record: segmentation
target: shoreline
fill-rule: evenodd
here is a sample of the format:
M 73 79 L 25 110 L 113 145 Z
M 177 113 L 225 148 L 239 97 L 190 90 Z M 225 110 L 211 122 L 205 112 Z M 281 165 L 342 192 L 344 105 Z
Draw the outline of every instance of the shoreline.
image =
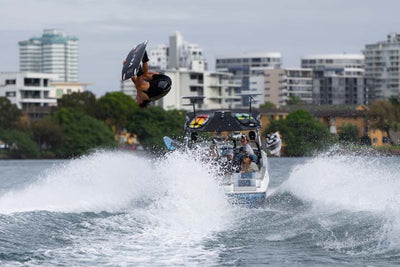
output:
M 333 155 L 341 155 L 359 153 L 359 156 L 383 156 L 387 157 L 394 156 L 400 156 L 400 146 L 384 147 L 369 147 L 351 146 L 349 147 L 342 147 L 335 149 L 332 151 L 327 150 L 316 154 L 311 155 L 295 156 L 288 156 L 282 155 L 278 157 L 268 155 L 268 158 L 291 158 L 314 157 L 319 154 L 327 153 Z M 83 156 L 90 155 L 91 153 L 85 154 L 74 157 L 67 158 L 59 157 L 44 156 L 34 157 L 27 156 L 21 157 L 11 157 L 4 154 L 0 154 L 0 160 L 67 160 L 79 158 Z M 142 150 L 132 150 L 118 149 L 111 151 L 124 152 L 128 152 L 134 154 L 144 154 L 157 154 L 150 151 Z

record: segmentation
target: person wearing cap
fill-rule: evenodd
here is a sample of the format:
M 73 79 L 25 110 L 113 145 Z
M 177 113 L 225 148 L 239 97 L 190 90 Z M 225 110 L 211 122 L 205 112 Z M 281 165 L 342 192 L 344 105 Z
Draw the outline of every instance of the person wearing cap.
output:
M 232 149 L 228 149 L 226 153 L 226 161 L 224 161 L 221 165 L 223 171 L 225 175 L 231 174 L 237 170 L 237 166 L 238 165 L 234 164 L 233 155 L 233 151 Z
M 244 135 L 242 135 L 241 140 L 242 147 L 243 151 L 243 153 L 241 154 L 239 159 L 241 160 L 243 156 L 249 156 L 255 164 L 258 160 L 258 158 L 257 156 L 254 152 L 253 148 L 251 147 L 249 143 L 249 139 L 248 136 Z
M 233 150 L 232 149 L 228 149 L 226 155 L 227 160 L 230 161 L 233 159 Z
M 241 142 L 243 149 L 243 150 L 245 154 L 250 156 L 251 155 L 255 155 L 254 152 L 253 148 L 251 147 L 249 143 L 249 139 L 248 136 L 244 135 L 242 135 L 241 138 Z

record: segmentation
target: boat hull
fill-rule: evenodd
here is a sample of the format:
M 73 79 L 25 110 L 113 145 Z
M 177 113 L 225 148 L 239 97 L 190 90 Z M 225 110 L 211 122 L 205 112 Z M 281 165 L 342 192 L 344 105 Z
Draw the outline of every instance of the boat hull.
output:
M 266 193 L 264 192 L 259 192 L 257 193 L 226 193 L 229 202 L 234 205 L 243 205 L 253 207 L 261 206 L 265 201 L 266 197 Z

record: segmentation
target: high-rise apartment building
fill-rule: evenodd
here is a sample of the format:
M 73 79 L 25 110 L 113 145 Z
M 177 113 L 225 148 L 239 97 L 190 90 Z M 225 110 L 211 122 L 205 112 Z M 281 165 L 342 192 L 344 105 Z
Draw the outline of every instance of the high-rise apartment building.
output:
M 280 53 L 256 53 L 254 54 L 250 54 L 227 56 L 218 56 L 216 59 L 216 71 L 229 72 L 233 74 L 235 78 L 241 81 L 242 86 L 236 89 L 235 93 L 238 95 L 243 94 L 257 94 L 261 95 L 255 98 L 259 100 L 264 100 L 264 83 L 260 81 L 264 80 L 264 72 L 268 69 L 280 69 L 282 62 Z M 237 100 L 236 105 L 238 107 L 248 105 L 248 98 L 247 96 Z
M 148 53 L 150 61 L 149 64 L 151 69 L 161 70 L 170 69 L 184 69 L 196 71 L 202 71 L 207 70 L 207 63 L 205 58 L 203 54 L 203 50 L 197 44 L 193 44 L 185 41 L 181 33 L 177 31 L 169 37 L 169 45 L 159 45 L 151 49 L 149 49 Z
M 28 71 L 48 73 L 57 74 L 58 78 L 54 81 L 61 82 L 78 82 L 78 38 L 67 36 L 63 31 L 52 29 L 45 29 L 41 38 L 34 37 L 28 40 L 19 42 L 20 52 L 20 71 Z
M 286 101 L 292 96 L 298 97 L 304 104 L 312 104 L 312 86 L 313 82 L 312 73 L 313 75 L 312 69 L 298 68 L 290 68 L 286 69 L 269 69 L 265 71 L 265 85 L 264 102 L 272 102 L 277 106 L 281 106 L 286 105 Z
M 207 65 L 202 49 L 196 44 L 192 44 L 184 41 L 182 34 L 177 31 L 173 35 L 169 37 L 169 46 L 167 52 L 167 69 L 174 69 L 185 68 L 189 70 L 198 71 L 202 71 L 207 70 Z
M 316 55 L 304 56 L 301 60 L 301 68 L 313 68 L 313 104 L 362 104 L 368 102 L 367 89 L 364 76 L 364 56 L 357 54 L 329 54 L 325 55 Z
M 367 44 L 363 52 L 365 57 L 365 76 L 370 87 L 369 95 L 370 99 L 388 99 L 389 97 L 398 96 L 400 93 L 400 73 L 399 69 L 400 65 L 400 34 L 392 33 L 387 36 L 387 40 L 373 44 Z

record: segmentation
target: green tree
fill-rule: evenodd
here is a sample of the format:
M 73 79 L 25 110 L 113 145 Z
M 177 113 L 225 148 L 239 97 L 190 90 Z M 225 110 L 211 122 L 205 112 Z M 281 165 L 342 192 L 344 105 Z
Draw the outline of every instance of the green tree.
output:
M 63 95 L 61 99 L 58 100 L 58 105 L 59 107 L 72 108 L 77 109 L 83 111 L 89 115 L 91 116 L 95 116 L 97 102 L 96 97 L 92 92 L 88 91 L 83 91 L 85 92 L 74 92 L 70 94 L 66 95 Z
M 268 101 L 260 105 L 260 108 L 276 108 L 276 105 L 273 103 Z
M 400 105 L 400 95 L 398 98 L 394 97 L 389 98 L 388 101 L 394 105 L 395 107 L 399 107 Z
M 339 130 L 339 141 L 344 142 L 351 143 L 355 144 L 358 143 L 358 128 L 356 125 L 352 124 L 343 124 L 342 126 L 338 128 Z
M 0 139 L 6 143 L 7 148 L 6 148 L 8 156 L 15 158 L 24 158 L 39 157 L 39 151 L 37 146 L 35 142 L 31 138 L 30 134 L 25 132 L 20 131 L 15 129 L 9 129 L 7 130 L 0 130 Z
M 370 108 L 368 113 L 368 117 L 370 121 L 373 128 L 381 130 L 386 133 L 388 137 L 391 144 L 393 144 L 392 138 L 390 136 L 390 130 L 396 131 L 400 130 L 400 106 L 397 100 L 393 100 L 389 101 L 375 101 L 371 103 Z
M 54 116 L 47 116 L 42 119 L 37 121 L 32 122 L 31 127 L 32 134 L 35 141 L 37 143 L 40 150 L 49 150 L 56 151 L 62 146 L 66 139 L 66 137 L 64 134 L 64 129 L 58 122 Z
M 115 147 L 116 143 L 114 135 L 104 122 L 98 120 L 88 115 L 81 111 L 73 109 L 61 108 L 54 116 L 58 123 L 64 128 L 65 140 L 57 151 L 57 154 L 62 157 L 69 157 L 78 156 L 87 153 L 92 149 L 99 148 Z
M 297 111 L 290 113 L 285 119 L 277 121 L 272 121 L 270 125 L 266 129 L 264 133 L 265 135 L 272 132 L 279 131 L 286 146 L 285 153 L 289 156 L 300 156 L 309 155 L 313 152 L 324 148 L 329 144 L 330 138 L 328 127 L 314 118 L 310 113 L 304 110 L 297 110 Z
M 174 110 L 166 111 L 159 107 L 150 106 L 149 108 L 140 110 L 134 115 L 132 119 L 128 125 L 127 130 L 130 132 L 136 133 L 143 145 L 149 147 L 154 145 L 158 148 L 163 148 L 163 136 L 170 136 L 175 138 L 180 137 L 184 135 L 184 129 L 185 117 L 186 113 L 182 111 Z
M 303 103 L 301 99 L 299 99 L 301 98 L 295 95 L 291 95 L 287 101 L 286 99 L 286 104 L 289 105 L 299 105 Z
M 101 119 L 105 121 L 107 125 L 117 132 L 127 127 L 128 122 L 132 117 L 139 109 L 138 105 L 133 99 L 133 98 L 121 92 L 112 92 L 105 95 L 98 100 L 97 113 L 97 118 Z
M 21 112 L 16 105 L 11 103 L 9 99 L 5 97 L 0 97 L 0 129 L 7 129 L 14 128 L 16 123 L 19 119 L 22 114 Z

